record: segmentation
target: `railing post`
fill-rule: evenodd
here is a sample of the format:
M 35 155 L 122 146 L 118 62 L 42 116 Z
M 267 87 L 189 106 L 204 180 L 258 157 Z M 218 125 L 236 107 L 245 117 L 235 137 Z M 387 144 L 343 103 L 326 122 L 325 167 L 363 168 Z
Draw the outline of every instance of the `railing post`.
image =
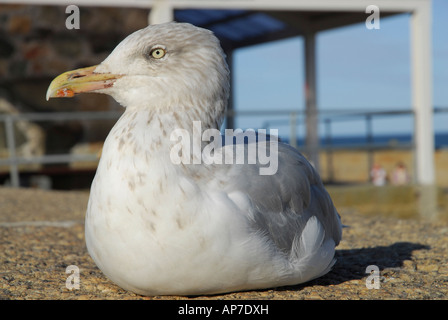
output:
M 368 114 L 366 116 L 366 133 L 367 137 L 366 138 L 367 142 L 368 156 L 368 164 L 367 173 L 368 181 L 370 181 L 370 172 L 374 164 L 374 159 L 373 142 L 374 144 L 373 136 L 372 115 Z
M 331 127 L 332 122 L 330 118 L 326 118 L 325 121 L 326 141 L 326 145 L 327 153 L 326 151 L 327 157 L 327 162 L 328 182 L 333 183 L 334 181 L 334 177 L 333 156 L 333 145 Z
M 5 119 L 5 123 L 6 139 L 10 162 L 9 164 L 10 172 L 11 186 L 16 188 L 20 187 L 18 166 L 16 154 L 16 147 L 14 131 L 14 121 L 12 115 L 7 115 Z
M 291 112 L 290 115 L 290 145 L 295 148 L 297 148 L 297 139 L 296 130 L 297 120 L 297 116 L 296 112 Z

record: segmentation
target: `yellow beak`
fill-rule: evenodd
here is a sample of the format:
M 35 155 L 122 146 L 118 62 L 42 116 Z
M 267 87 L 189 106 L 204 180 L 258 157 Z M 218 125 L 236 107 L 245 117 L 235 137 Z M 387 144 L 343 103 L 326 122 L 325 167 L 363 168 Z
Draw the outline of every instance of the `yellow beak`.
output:
M 111 87 L 117 79 L 118 79 L 124 76 L 120 75 L 105 73 L 95 73 L 94 71 L 97 66 L 95 66 L 68 71 L 55 78 L 50 84 L 47 91 L 46 96 L 47 102 L 50 98 L 61 97 L 72 97 L 76 94 L 86 92 L 90 92 Z

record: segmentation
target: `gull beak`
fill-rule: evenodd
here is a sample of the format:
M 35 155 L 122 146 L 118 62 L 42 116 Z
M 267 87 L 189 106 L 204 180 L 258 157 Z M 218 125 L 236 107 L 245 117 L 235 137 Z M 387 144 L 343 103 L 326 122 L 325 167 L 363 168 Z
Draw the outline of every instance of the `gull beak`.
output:
M 94 71 L 98 65 L 95 66 L 68 71 L 55 78 L 50 84 L 47 91 L 46 96 L 47 102 L 50 98 L 61 97 L 72 97 L 76 94 L 94 91 L 107 88 L 112 87 L 115 81 L 124 75 L 119 75 L 107 73 L 95 73 Z

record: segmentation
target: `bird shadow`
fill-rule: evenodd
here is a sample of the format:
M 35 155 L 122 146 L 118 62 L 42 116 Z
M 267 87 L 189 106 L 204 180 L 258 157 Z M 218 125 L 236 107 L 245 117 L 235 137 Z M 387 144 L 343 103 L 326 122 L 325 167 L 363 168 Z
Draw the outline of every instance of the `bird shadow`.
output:
M 303 284 L 275 289 L 279 291 L 286 290 L 298 290 L 311 285 L 337 285 L 349 281 L 362 279 L 368 276 L 366 269 L 369 265 L 373 265 L 377 266 L 380 272 L 387 268 L 402 268 L 404 260 L 411 260 L 413 251 L 420 250 L 430 250 L 429 246 L 417 243 L 405 242 L 398 242 L 388 246 L 379 246 L 368 248 L 346 249 L 336 250 L 335 257 L 337 260 L 332 270 L 324 276 Z
M 378 246 L 369 248 L 347 249 L 336 250 L 335 257 L 337 260 L 331 271 L 323 276 L 308 282 L 296 285 L 272 288 L 272 290 L 280 292 L 283 291 L 299 291 L 307 287 L 317 285 L 321 286 L 336 285 L 349 281 L 362 279 L 368 276 L 366 272 L 366 268 L 371 265 L 377 266 L 380 272 L 387 268 L 399 268 L 403 267 L 403 262 L 407 260 L 411 260 L 413 252 L 417 250 L 429 250 L 430 246 L 417 243 L 405 242 L 398 242 L 388 246 Z M 208 297 L 219 297 L 223 294 L 216 294 Z M 200 298 L 201 296 L 195 296 L 193 295 L 186 298 Z M 264 291 L 267 289 L 259 289 L 251 291 Z

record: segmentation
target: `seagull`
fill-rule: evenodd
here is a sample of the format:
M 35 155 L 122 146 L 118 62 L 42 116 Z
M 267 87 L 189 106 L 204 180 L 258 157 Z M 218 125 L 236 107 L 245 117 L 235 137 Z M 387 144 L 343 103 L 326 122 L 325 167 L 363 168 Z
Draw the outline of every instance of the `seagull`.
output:
M 111 281 L 126 290 L 142 295 L 203 295 L 281 287 L 304 283 L 329 273 L 335 262 L 335 249 L 342 237 L 341 219 L 318 174 L 310 163 L 295 149 L 272 138 L 245 142 L 242 150 L 250 151 L 250 145 L 270 154 L 277 163 L 277 169 L 269 174 L 259 173 L 265 164 L 260 160 L 235 162 L 235 156 L 228 161 L 202 161 L 197 152 L 179 150 L 179 139 L 173 139 L 173 133 L 180 132 L 186 135 L 182 145 L 192 141 L 199 123 L 201 132 L 220 129 L 230 92 L 229 71 L 222 48 L 212 31 L 184 23 L 170 22 L 149 26 L 135 32 L 123 40 L 103 62 L 98 65 L 66 72 L 55 78 L 48 87 L 47 98 L 68 97 L 87 92 L 109 94 L 126 109 L 106 138 L 96 173 L 92 182 L 85 220 L 85 234 L 87 249 L 96 264 Z M 225 155 L 235 150 L 237 143 L 216 144 L 210 156 Z M 208 140 L 200 140 L 199 151 L 205 151 Z

